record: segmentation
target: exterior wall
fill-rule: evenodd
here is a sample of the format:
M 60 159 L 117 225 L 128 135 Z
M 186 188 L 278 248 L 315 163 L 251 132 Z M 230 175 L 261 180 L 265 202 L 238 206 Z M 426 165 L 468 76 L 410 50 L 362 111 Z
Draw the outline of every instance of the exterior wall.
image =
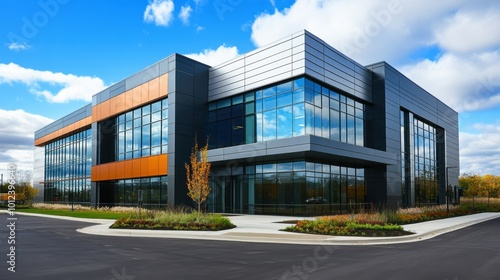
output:
M 168 205 L 172 207 L 176 205 L 192 205 L 193 202 L 188 198 L 187 194 L 186 179 L 184 163 L 189 161 L 189 156 L 196 137 L 199 144 L 205 143 L 204 124 L 206 113 L 208 78 L 208 66 L 205 65 L 180 55 L 174 55 L 169 58 L 168 66 L 164 70 L 168 75 L 169 128 L 168 165 L 169 174 L 168 179 L 168 196 L 169 198 Z
M 445 139 L 439 139 L 440 143 L 445 142 L 444 161 L 439 169 L 440 202 L 444 204 L 444 191 L 446 171 L 446 167 L 459 166 L 458 127 L 458 114 L 449 107 L 427 92 L 385 62 L 367 66 L 373 73 L 374 86 L 373 93 L 373 111 L 369 127 L 371 136 L 369 143 L 370 147 L 396 154 L 398 158 L 397 164 L 388 166 L 381 170 L 372 170 L 370 173 L 376 184 L 387 181 L 387 192 L 386 196 L 389 204 L 395 204 L 401 199 L 401 150 L 400 119 L 399 110 L 403 108 L 445 130 Z M 458 185 L 459 168 L 449 168 L 449 184 Z

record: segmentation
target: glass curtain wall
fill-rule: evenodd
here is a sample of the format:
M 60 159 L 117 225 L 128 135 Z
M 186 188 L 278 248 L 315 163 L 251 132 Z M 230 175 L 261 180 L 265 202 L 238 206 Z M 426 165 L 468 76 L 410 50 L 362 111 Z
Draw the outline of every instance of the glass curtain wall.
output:
M 91 145 L 91 130 L 88 129 L 45 145 L 45 171 L 44 194 L 44 201 L 52 203 L 63 203 L 90 204 L 90 183 L 91 161 L 92 152 Z
M 301 160 L 300 161 L 278 162 L 270 162 L 254 165 L 244 166 L 244 174 L 228 176 L 214 176 L 211 180 L 211 192 L 207 205 L 209 211 L 239 213 L 262 214 L 297 215 L 319 215 L 347 213 L 365 208 L 367 192 L 364 177 L 364 169 L 350 168 L 327 164 L 310 162 Z
M 255 91 L 210 103 L 207 128 L 210 136 L 210 148 L 218 148 L 292 137 L 309 134 L 356 145 L 364 146 L 364 117 L 365 105 L 330 88 L 321 85 L 307 78 L 299 78 L 294 80 L 278 84 Z
M 419 206 L 439 203 L 439 170 L 438 141 L 438 128 L 419 118 L 412 113 L 404 110 L 400 110 L 401 128 L 401 157 L 402 179 L 402 201 L 404 206 L 409 207 L 414 205 Z

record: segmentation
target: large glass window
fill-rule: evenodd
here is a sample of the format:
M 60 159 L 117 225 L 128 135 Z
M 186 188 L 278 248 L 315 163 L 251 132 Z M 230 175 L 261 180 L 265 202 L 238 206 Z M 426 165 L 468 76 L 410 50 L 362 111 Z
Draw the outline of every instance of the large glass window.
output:
M 437 151 L 439 144 L 437 134 L 441 130 L 412 113 L 401 109 L 400 114 L 401 140 L 401 162 L 402 184 L 402 200 L 404 206 L 435 204 L 439 203 L 439 159 Z
M 168 100 L 164 99 L 138 108 L 131 112 L 128 112 L 117 117 L 118 135 L 119 142 L 118 149 L 118 156 L 117 160 L 122 160 L 167 153 L 168 139 Z
M 436 144 L 436 129 L 429 124 L 417 118 L 413 118 L 414 144 L 414 165 L 416 201 L 417 204 L 431 204 L 438 203 L 438 182 Z
M 212 192 L 208 200 L 209 211 L 220 212 L 236 212 L 256 214 L 309 215 L 321 215 L 343 213 L 350 213 L 365 207 L 367 192 L 364 177 L 364 169 L 359 169 L 302 160 L 280 162 L 264 162 L 254 165 L 248 165 L 243 168 L 245 171 L 243 175 L 229 176 L 216 176 L 211 179 Z
M 208 128 L 210 137 L 210 148 L 217 148 L 299 136 L 309 134 L 357 145 L 364 146 L 364 116 L 365 104 L 343 95 L 332 89 L 323 86 L 307 78 L 299 78 L 294 80 L 247 93 L 213 102 L 209 104 Z
M 90 183 L 91 161 L 92 148 L 91 145 L 91 130 L 88 129 L 50 143 L 45 146 L 45 169 L 44 192 L 44 201 L 54 203 L 68 203 L 73 202 L 79 204 L 86 204 L 90 203 Z
M 139 192 L 142 192 L 142 206 L 148 208 L 157 208 L 165 206 L 167 204 L 168 192 L 168 176 L 157 177 L 119 180 L 98 182 L 98 188 L 100 198 L 99 205 L 102 206 L 137 206 L 139 197 Z

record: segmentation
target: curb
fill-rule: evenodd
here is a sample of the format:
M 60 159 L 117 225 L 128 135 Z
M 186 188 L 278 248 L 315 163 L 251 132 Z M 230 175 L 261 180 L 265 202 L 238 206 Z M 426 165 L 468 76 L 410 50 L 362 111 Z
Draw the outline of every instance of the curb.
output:
M 109 229 L 114 220 L 104 219 L 90 219 L 48 215 L 31 213 L 16 212 L 16 214 L 40 217 L 60 219 L 98 224 L 78 229 L 76 231 L 83 234 L 99 235 L 104 236 L 161 238 L 190 239 L 241 242 L 271 243 L 278 244 L 315 245 L 374 245 L 395 244 L 415 242 L 427 240 L 449 232 L 454 231 L 483 222 L 498 218 L 500 218 L 500 213 L 483 213 L 445 219 L 445 221 L 457 221 L 451 225 L 421 232 L 412 229 L 427 225 L 436 224 L 437 220 L 403 226 L 405 230 L 415 232 L 415 234 L 395 237 L 360 237 L 338 236 L 328 236 L 285 232 L 281 231 L 271 232 L 265 232 L 254 229 L 247 231 L 238 231 L 239 228 L 214 232 L 209 231 L 205 232 L 187 231 L 168 231 L 132 229 Z M 475 216 L 486 216 L 466 221 L 459 221 L 465 218 L 472 218 Z M 0 210 L 0 213 L 8 213 L 4 210 Z

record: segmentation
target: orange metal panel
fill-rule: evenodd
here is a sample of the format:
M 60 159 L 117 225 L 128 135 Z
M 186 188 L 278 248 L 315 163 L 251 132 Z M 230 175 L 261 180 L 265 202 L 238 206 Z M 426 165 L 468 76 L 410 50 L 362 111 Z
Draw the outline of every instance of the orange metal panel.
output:
M 158 156 L 153 156 L 155 157 L 150 157 L 148 160 L 148 176 L 158 175 L 158 170 L 159 158 Z
M 126 160 L 128 161 L 124 161 L 124 168 L 125 176 L 127 176 L 132 177 L 133 167 L 133 161 L 131 160 Z
M 121 94 L 113 98 L 117 99 L 116 100 L 116 104 L 115 102 L 116 108 L 116 112 L 119 113 L 120 113 L 126 110 L 125 98 L 125 94 Z
M 131 159 L 132 168 L 131 177 L 138 178 L 136 177 L 141 177 L 141 169 L 142 163 L 141 159 L 133 159 L 132 161 Z
M 142 87 L 138 86 L 132 89 L 133 94 L 132 95 L 132 107 L 135 107 L 141 104 L 141 95 L 142 93 L 141 88 Z
M 168 93 L 168 75 L 166 74 L 163 75 L 158 78 L 160 79 L 159 84 L 159 96 L 166 96 Z
M 97 181 L 99 172 L 98 171 L 98 166 L 92 166 L 91 169 L 91 181 Z
M 160 155 L 159 160 L 159 168 L 158 173 L 161 174 L 167 175 L 168 173 L 168 155 L 166 154 L 162 154 L 164 155 Z
M 149 91 L 149 100 L 153 100 L 158 98 L 159 96 L 159 77 L 148 82 L 149 86 L 148 93 Z
M 116 103 L 117 99 L 116 98 L 112 98 L 108 100 L 109 106 L 109 112 L 108 116 L 114 116 L 117 112 L 117 108 Z
M 125 110 L 127 110 L 133 107 L 132 102 L 132 92 L 133 91 L 129 90 L 125 92 Z
M 146 82 L 140 86 L 141 90 L 141 104 L 145 104 L 146 103 L 150 100 L 149 97 L 149 92 L 148 94 L 149 88 L 149 84 Z
M 116 177 L 114 178 L 118 179 L 122 178 L 126 178 L 125 167 L 125 163 L 122 161 L 115 163 L 116 165 Z
M 108 164 L 108 176 L 109 180 L 117 179 L 116 178 L 117 165 L 115 164 Z
M 109 100 L 107 100 L 102 103 L 101 104 L 101 120 L 104 119 L 106 119 L 109 115 L 110 114 L 109 109 L 110 106 L 108 105 L 110 104 Z
M 149 157 L 145 157 L 145 158 L 138 159 L 141 161 L 141 167 L 140 174 L 143 178 L 144 177 L 148 176 L 147 172 L 148 168 L 148 163 L 147 158 Z

